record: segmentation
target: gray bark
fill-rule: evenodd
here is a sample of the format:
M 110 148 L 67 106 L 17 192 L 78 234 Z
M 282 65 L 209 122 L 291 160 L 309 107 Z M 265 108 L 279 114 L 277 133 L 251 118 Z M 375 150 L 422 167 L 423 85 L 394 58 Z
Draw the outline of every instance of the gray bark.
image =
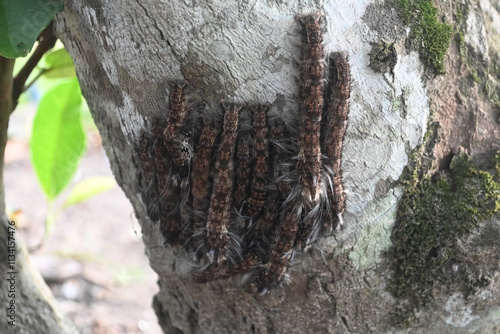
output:
M 477 85 L 465 80 L 471 71 L 461 60 L 457 43 L 453 42 L 446 57 L 446 76 L 427 76 L 417 53 L 408 48 L 406 29 L 395 10 L 374 1 L 252 1 L 234 2 L 160 1 L 102 1 L 68 2 L 63 13 L 57 17 L 57 33 L 73 57 L 82 89 L 101 134 L 115 177 L 131 201 L 141 224 L 145 248 L 152 267 L 158 273 L 160 291 L 153 301 L 164 331 L 170 333 L 338 333 L 398 332 L 392 314 L 400 302 L 385 288 L 392 274 L 382 253 L 391 246 L 391 231 L 403 189 L 396 183 L 408 162 L 410 152 L 422 143 L 430 117 L 441 124 L 440 140 L 435 149 L 435 169 L 445 163 L 450 153 L 462 145 L 478 161 L 499 146 L 499 131 L 491 96 L 485 96 Z M 234 279 L 197 286 L 190 277 L 190 260 L 183 254 L 163 245 L 163 239 L 157 225 L 148 219 L 137 181 L 138 158 L 134 150 L 141 129 L 151 126 L 152 119 L 167 110 L 168 80 L 187 79 L 195 90 L 190 99 L 192 103 L 203 102 L 208 105 L 206 113 L 214 113 L 220 98 L 236 101 L 273 102 L 272 113 L 286 119 L 297 113 L 297 71 L 295 63 L 300 55 L 296 13 L 307 14 L 318 10 L 325 14 L 325 52 L 348 51 L 353 80 L 349 121 L 343 152 L 344 183 L 348 196 L 347 211 L 341 229 L 322 239 L 312 251 L 300 254 L 293 267 L 291 284 L 264 295 L 242 288 Z M 472 299 L 465 301 L 460 292 L 443 290 L 436 295 L 432 309 L 422 309 L 413 325 L 413 332 L 437 333 L 490 332 L 500 323 L 498 308 L 493 306 L 500 297 L 498 285 L 475 292 L 478 297 L 487 292 L 491 302 L 480 310 Z M 485 1 L 463 3 L 466 24 L 461 27 L 471 62 L 484 69 L 498 54 L 499 10 Z M 383 40 L 396 45 L 397 61 L 392 73 L 377 73 L 369 66 L 372 44 Z M 445 20 L 452 24 L 458 8 L 448 1 L 439 8 Z M 497 82 L 493 72 L 488 82 Z

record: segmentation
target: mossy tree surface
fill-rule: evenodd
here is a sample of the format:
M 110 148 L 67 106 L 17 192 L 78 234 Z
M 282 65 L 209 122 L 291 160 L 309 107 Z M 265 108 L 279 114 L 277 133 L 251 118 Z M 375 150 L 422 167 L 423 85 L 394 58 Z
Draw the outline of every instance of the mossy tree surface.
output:
M 409 25 L 411 29 L 411 33 L 410 37 L 414 44 L 419 50 L 421 56 L 424 60 L 427 66 L 439 73 L 445 73 L 444 61 L 444 57 L 449 46 L 452 35 L 452 26 L 438 21 L 438 12 L 430 0 L 394 0 L 394 3 L 399 11 L 405 24 Z
M 485 265 L 471 261 L 469 254 L 462 254 L 456 242 L 500 209 L 500 192 L 498 155 L 491 173 L 479 170 L 465 153 L 460 153 L 453 158 L 449 170 L 440 172 L 432 177 L 426 176 L 420 179 L 418 175 L 418 168 L 407 172 L 402 182 L 405 187 L 405 194 L 399 206 L 396 223 L 391 238 L 393 246 L 389 253 L 392 259 L 391 266 L 395 273 L 390 285 L 390 291 L 398 298 L 406 301 L 397 313 L 398 323 L 411 321 L 411 309 L 405 309 L 404 305 L 421 307 L 432 300 L 433 292 L 436 287 L 458 287 L 465 296 L 476 288 L 486 286 L 489 282 L 492 274 L 484 271 Z

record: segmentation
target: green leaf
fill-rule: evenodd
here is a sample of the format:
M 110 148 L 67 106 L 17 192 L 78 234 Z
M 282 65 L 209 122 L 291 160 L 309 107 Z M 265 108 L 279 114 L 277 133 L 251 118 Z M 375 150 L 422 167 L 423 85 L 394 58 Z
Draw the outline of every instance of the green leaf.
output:
M 76 76 L 75 69 L 73 62 L 69 53 L 63 48 L 44 55 L 41 61 L 41 67 L 44 73 L 43 76 L 50 78 L 59 78 L 74 77 Z
M 64 5 L 62 0 L 0 0 L 0 55 L 9 58 L 14 58 L 26 56 L 30 51 L 41 31 L 52 21 L 54 14 L 62 10 Z
M 115 179 L 112 177 L 104 176 L 99 177 L 92 177 L 81 181 L 77 183 L 64 203 L 63 208 L 76 204 L 80 203 L 86 200 L 107 190 L 111 189 L 117 185 Z
M 49 199 L 55 198 L 66 186 L 77 169 L 78 162 L 84 152 L 85 146 L 85 137 L 80 120 L 80 107 L 82 99 L 77 79 L 73 80 L 57 85 L 42 97 L 34 120 L 31 139 L 31 158 L 33 166 L 42 188 Z

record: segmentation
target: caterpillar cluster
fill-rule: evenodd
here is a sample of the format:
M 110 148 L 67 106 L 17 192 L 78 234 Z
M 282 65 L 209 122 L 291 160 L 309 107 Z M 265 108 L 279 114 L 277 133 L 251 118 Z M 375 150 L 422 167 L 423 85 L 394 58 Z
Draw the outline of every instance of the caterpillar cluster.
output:
M 169 98 L 169 109 L 166 116 L 155 119 L 151 130 L 142 132 L 137 148 L 141 164 L 141 184 L 150 219 L 158 221 L 167 244 L 181 247 L 196 258 L 200 265 L 193 273 L 194 280 L 199 283 L 243 275 L 256 284 L 259 291 L 264 292 L 287 280 L 287 272 L 296 252 L 310 247 L 324 231 L 337 228 L 345 208 L 345 196 L 342 182 L 341 163 L 342 144 L 349 110 L 350 74 L 348 59 L 346 53 L 332 53 L 325 64 L 321 23 L 322 15 L 316 14 L 297 17 L 303 30 L 300 75 L 298 123 L 287 125 L 282 119 L 268 116 L 272 104 L 231 103 L 221 100 L 222 120 L 202 118 L 190 113 L 185 95 L 187 84 L 181 81 L 173 82 Z

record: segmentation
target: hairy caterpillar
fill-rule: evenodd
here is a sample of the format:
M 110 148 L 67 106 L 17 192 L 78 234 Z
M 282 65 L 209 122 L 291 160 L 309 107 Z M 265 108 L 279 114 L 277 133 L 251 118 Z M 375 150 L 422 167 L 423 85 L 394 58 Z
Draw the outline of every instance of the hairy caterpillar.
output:
M 233 190 L 233 161 L 236 143 L 239 120 L 239 112 L 244 106 L 240 104 L 228 104 L 223 101 L 221 103 L 225 111 L 224 116 L 223 128 L 220 143 L 216 155 L 215 169 L 213 189 L 210 201 L 206 226 L 205 237 L 210 252 L 213 252 L 213 258 L 216 263 L 225 259 L 230 246 L 231 238 L 229 231 L 230 210 Z
M 201 283 L 241 275 L 249 279 L 262 293 L 288 280 L 288 269 L 292 264 L 296 253 L 311 246 L 323 232 L 337 226 L 345 209 L 345 197 L 341 170 L 342 148 L 349 110 L 350 86 L 350 71 L 347 53 L 339 52 L 329 55 L 327 67 L 324 58 L 321 13 L 296 17 L 302 29 L 302 40 L 298 104 L 299 116 L 287 122 L 271 114 L 272 104 L 248 104 L 220 101 L 223 113 L 216 112 L 203 116 L 204 126 L 195 126 L 197 117 L 188 107 L 185 95 L 186 82 L 175 81 L 170 89 L 169 108 L 165 118 L 155 120 L 150 131 L 143 131 L 136 146 L 142 174 L 140 180 L 149 218 L 158 222 L 167 244 L 180 245 L 200 262 L 193 274 L 194 281 Z

